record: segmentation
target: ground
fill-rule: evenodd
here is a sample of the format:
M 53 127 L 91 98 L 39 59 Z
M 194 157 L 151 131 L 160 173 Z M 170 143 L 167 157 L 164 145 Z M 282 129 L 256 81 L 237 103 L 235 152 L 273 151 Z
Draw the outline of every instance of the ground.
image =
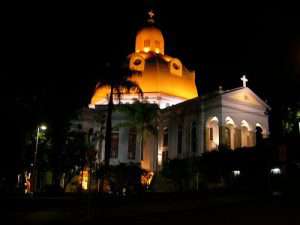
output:
M 32 199 L 19 197 L 10 200 L 7 207 L 1 212 L 5 212 L 5 217 L 10 221 L 15 220 L 16 224 L 108 224 L 190 224 L 194 223 L 206 225 L 207 224 L 231 224 L 229 225 L 242 224 L 250 225 L 257 224 L 279 224 L 300 224 L 300 208 L 297 204 L 298 200 L 290 201 L 290 197 L 272 195 L 250 194 L 206 193 L 173 193 L 169 194 L 147 193 L 147 194 L 129 199 L 112 198 L 108 197 L 104 199 L 100 197 L 84 195 L 76 196 L 63 196 L 59 197 L 41 196 Z

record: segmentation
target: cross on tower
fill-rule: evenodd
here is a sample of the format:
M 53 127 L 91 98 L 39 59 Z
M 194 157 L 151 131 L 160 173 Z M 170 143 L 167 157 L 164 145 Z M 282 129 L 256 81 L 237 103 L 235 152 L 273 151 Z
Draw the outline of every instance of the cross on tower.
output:
M 149 17 L 152 19 L 155 15 L 156 14 L 152 11 L 154 10 L 150 10 L 148 13 Z
M 149 19 L 148 17 L 148 21 L 147 19 L 148 23 L 153 24 L 154 22 L 154 18 L 155 14 L 153 10 L 150 10 L 148 13 Z
M 248 80 L 244 74 L 241 78 L 241 79 L 243 83 L 243 87 L 247 87 L 247 84 Z

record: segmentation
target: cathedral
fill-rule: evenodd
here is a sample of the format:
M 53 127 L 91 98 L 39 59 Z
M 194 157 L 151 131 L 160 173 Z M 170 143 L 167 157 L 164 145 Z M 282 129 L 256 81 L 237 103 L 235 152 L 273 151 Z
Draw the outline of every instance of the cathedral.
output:
M 241 79 L 241 86 L 231 90 L 224 90 L 220 87 L 217 91 L 199 97 L 195 81 L 195 72 L 187 68 L 180 59 L 166 54 L 164 37 L 161 31 L 155 25 L 153 12 L 149 12 L 148 25 L 137 32 L 135 43 L 135 51 L 128 56 L 129 62 L 129 69 L 133 71 L 140 71 L 139 75 L 134 75 L 128 79 L 137 83 L 143 91 L 143 99 L 132 92 L 121 96 L 121 104 L 131 104 L 138 99 L 145 102 L 158 105 L 159 122 L 156 134 L 146 134 L 142 143 L 137 137 L 137 133 L 132 131 L 131 127 L 118 127 L 118 125 L 127 119 L 120 112 L 114 111 L 112 117 L 112 143 L 110 155 L 110 164 L 115 165 L 122 163 L 139 163 L 143 169 L 154 172 L 160 170 L 167 159 L 184 158 L 199 156 L 207 151 L 218 150 L 222 145 L 234 151 L 236 148 L 256 146 L 256 130 L 260 129 L 264 138 L 269 136 L 268 113 L 271 108 L 247 86 L 247 79 L 244 75 Z M 108 102 L 109 88 L 98 88 L 93 95 L 89 108 L 84 110 L 80 121 L 77 121 L 85 131 L 91 131 L 95 133 L 103 133 L 103 123 L 99 123 L 96 115 L 105 115 Z M 99 135 L 95 135 L 94 144 L 98 153 L 97 158 L 99 164 L 104 160 L 104 138 Z

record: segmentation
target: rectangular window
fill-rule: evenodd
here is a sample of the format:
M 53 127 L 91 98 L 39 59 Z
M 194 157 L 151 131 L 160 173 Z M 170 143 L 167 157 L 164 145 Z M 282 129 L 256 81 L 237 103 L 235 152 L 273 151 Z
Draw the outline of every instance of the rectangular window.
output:
M 119 130 L 117 129 L 113 129 L 112 133 L 111 146 L 111 151 L 110 158 L 117 158 L 118 156 L 119 136 Z
M 160 48 L 160 42 L 156 40 L 155 43 L 155 48 Z
M 177 153 L 180 154 L 182 153 L 182 130 L 183 130 L 181 125 L 179 126 L 178 127 L 178 131 L 177 136 L 178 134 L 177 141 Z
M 134 128 L 130 128 L 129 131 L 128 148 L 128 158 L 129 160 L 133 160 L 135 159 L 136 149 L 136 134 L 137 136 L 136 129 Z
M 150 40 L 144 40 L 144 47 L 150 47 Z
M 168 128 L 164 128 L 163 135 L 163 147 L 168 147 Z
M 212 141 L 213 141 L 213 128 L 209 128 L 209 140 Z

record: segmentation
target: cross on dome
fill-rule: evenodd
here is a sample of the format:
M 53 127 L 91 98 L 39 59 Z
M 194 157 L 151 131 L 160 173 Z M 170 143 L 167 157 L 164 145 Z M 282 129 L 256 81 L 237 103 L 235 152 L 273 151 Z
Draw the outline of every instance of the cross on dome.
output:
M 154 14 L 153 10 L 150 10 L 148 13 L 149 17 L 152 18 L 155 16 L 155 12 Z
M 149 18 L 148 19 L 147 21 L 150 23 L 154 23 L 154 18 L 155 14 L 153 10 L 151 9 L 148 13 Z
M 248 80 L 244 74 L 241 78 L 241 79 L 243 83 L 243 87 L 247 87 L 247 84 Z

